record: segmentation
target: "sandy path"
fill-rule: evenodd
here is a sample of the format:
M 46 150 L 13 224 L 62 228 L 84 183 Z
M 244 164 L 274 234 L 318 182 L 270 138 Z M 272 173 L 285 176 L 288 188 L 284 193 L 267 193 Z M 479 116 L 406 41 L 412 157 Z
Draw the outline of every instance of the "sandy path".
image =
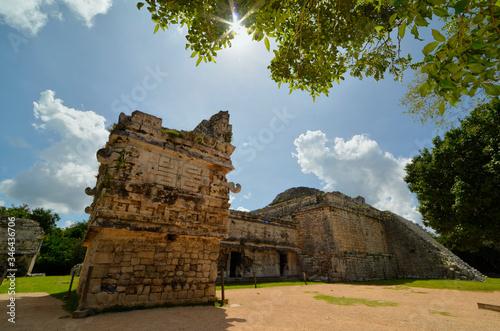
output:
M 0 296 L 0 311 L 4 311 L 0 316 L 0 330 L 12 329 L 25 330 L 121 330 L 297 330 L 479 330 L 500 330 L 500 312 L 477 309 L 477 302 L 481 302 L 500 305 L 500 292 L 474 292 L 412 288 L 396 290 L 377 286 L 356 286 L 340 284 L 319 285 L 233 290 L 226 291 L 226 297 L 230 299 L 230 304 L 222 308 L 210 307 L 187 307 L 140 310 L 120 313 L 101 314 L 83 319 L 64 318 L 68 313 L 62 310 L 60 301 L 43 293 L 16 294 L 16 322 L 15 326 L 7 321 L 6 306 L 8 297 L 5 293 Z M 343 297 L 360 298 L 389 301 L 398 303 L 398 307 L 370 307 L 360 304 L 349 306 L 333 305 L 321 300 L 313 299 L 316 294 Z M 444 316 L 435 312 L 445 312 L 454 316 Z

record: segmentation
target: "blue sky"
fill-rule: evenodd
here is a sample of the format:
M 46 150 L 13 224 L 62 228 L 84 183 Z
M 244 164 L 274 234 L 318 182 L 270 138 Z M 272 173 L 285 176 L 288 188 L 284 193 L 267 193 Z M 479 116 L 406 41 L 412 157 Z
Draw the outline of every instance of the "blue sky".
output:
M 184 31 L 175 27 L 153 34 L 154 26 L 146 10 L 137 11 L 136 1 L 29 0 L 21 2 L 4 0 L 0 4 L 0 129 L 0 205 L 28 203 L 32 207 L 50 208 L 61 215 L 60 226 L 89 218 L 83 211 L 92 200 L 83 193 L 86 186 L 94 187 L 97 168 L 95 153 L 107 140 L 105 128 L 117 121 L 120 112 L 130 113 L 136 109 L 161 117 L 165 127 L 188 130 L 220 110 L 229 110 L 233 127 L 233 143 L 237 148 L 233 155 L 234 170 L 227 179 L 242 184 L 242 192 L 231 197 L 232 209 L 257 209 L 269 204 L 277 194 L 291 187 L 306 186 L 332 191 L 340 191 L 351 196 L 364 196 L 367 202 L 382 210 L 390 210 L 418 222 L 421 217 L 415 209 L 416 202 L 403 180 L 405 163 L 423 147 L 430 147 L 432 138 L 438 134 L 434 126 L 423 127 L 404 114 L 399 102 L 406 89 L 405 83 L 394 82 L 389 75 L 384 81 L 360 80 L 349 77 L 331 89 L 329 97 L 320 96 L 315 103 L 308 94 L 298 91 L 290 95 L 287 86 L 279 87 L 271 80 L 267 66 L 271 58 L 263 43 L 252 42 L 245 36 L 237 36 L 232 48 L 221 51 L 215 63 L 195 65 L 196 61 L 185 48 Z M 404 45 L 406 50 L 418 51 L 424 44 L 411 40 Z M 412 79 L 409 71 L 405 80 Z

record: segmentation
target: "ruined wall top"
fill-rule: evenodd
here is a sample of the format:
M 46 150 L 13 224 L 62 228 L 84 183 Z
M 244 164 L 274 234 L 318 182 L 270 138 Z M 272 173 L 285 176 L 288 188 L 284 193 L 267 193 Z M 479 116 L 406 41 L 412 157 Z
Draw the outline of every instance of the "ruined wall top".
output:
M 194 131 L 180 131 L 162 127 L 162 119 L 139 111 L 135 111 L 129 116 L 120 113 L 118 122 L 111 132 L 106 147 L 97 152 L 97 159 L 101 164 L 95 188 L 87 188 L 86 193 L 94 196 L 94 201 L 85 211 L 91 215 L 89 222 L 89 242 L 93 233 L 102 228 L 111 228 L 185 235 L 217 237 L 226 237 L 227 226 L 229 190 L 239 190 L 239 185 L 228 183 L 225 176 L 233 169 L 230 157 L 235 148 L 230 143 L 229 113 L 221 111 L 208 121 L 203 121 Z
M 336 207 L 346 209 L 378 218 L 382 218 L 385 212 L 377 209 L 367 204 L 364 198 L 360 196 L 352 198 L 340 192 L 331 192 L 327 193 L 317 190 L 305 190 L 305 188 L 294 188 L 293 190 L 299 189 L 299 196 L 295 197 L 293 192 L 285 196 L 291 199 L 282 199 L 276 203 L 277 199 L 290 190 L 288 190 L 278 195 L 274 200 L 272 204 L 266 207 L 251 212 L 259 215 L 263 215 L 280 218 L 287 217 L 296 212 L 302 212 L 321 207 Z M 307 195 L 306 193 L 312 193 L 312 195 Z

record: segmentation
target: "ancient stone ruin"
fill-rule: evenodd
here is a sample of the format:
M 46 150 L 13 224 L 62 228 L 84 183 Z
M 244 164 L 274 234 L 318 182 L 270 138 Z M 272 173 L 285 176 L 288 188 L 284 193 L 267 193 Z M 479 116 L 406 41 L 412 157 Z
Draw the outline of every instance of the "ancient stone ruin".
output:
M 38 222 L 26 219 L 15 218 L 14 226 L 13 227 L 15 235 L 15 261 L 16 277 L 22 277 L 30 274 L 36 261 L 42 242 L 43 229 L 40 226 Z M 1 276 L 5 270 L 10 269 L 8 262 L 9 254 L 8 256 L 9 250 L 8 240 L 9 236 L 8 230 L 9 216 L 0 216 L 0 274 Z
M 311 188 L 295 188 L 283 192 L 267 207 L 251 212 L 229 211 L 229 191 L 239 192 L 241 186 L 226 182 L 226 175 L 233 169 L 230 157 L 235 148 L 230 143 L 232 132 L 228 113 L 222 111 L 201 123 L 191 132 L 162 128 L 162 119 L 136 111 L 129 117 L 122 113 L 105 147 L 97 152 L 100 167 L 95 188 L 87 188 L 86 192 L 95 197 L 92 205 L 85 210 L 90 214 L 88 233 L 84 244 L 88 247 L 79 282 L 80 308 L 106 308 L 118 305 L 129 306 L 170 304 L 205 303 L 216 301 L 215 284 L 219 271 L 225 271 L 229 281 L 258 278 L 272 280 L 297 279 L 305 273 L 310 280 L 335 281 L 353 281 L 394 278 L 443 278 L 481 280 L 483 276 L 439 244 L 419 226 L 392 213 L 378 210 L 366 204 L 362 197 L 351 198 L 338 192 L 327 193 Z
M 325 193 L 316 189 L 302 187 L 290 189 L 278 195 L 271 205 L 250 213 L 230 210 L 228 238 L 221 242 L 219 268 L 229 270 L 230 280 L 240 281 L 253 279 L 253 275 L 271 280 L 301 277 L 304 271 L 310 280 L 327 281 L 355 281 L 396 278 L 442 278 L 476 280 L 482 280 L 483 275 L 468 265 L 436 241 L 418 225 L 388 211 L 380 211 L 368 205 L 362 197 L 351 198 L 339 192 Z
M 120 305 L 128 306 L 170 304 L 203 303 L 215 301 L 215 282 L 217 275 L 217 263 L 221 238 L 227 237 L 229 209 L 229 189 L 239 190 L 233 183 L 228 183 L 225 176 L 233 169 L 230 157 L 235 148 L 230 143 L 231 128 L 228 112 L 219 112 L 208 121 L 204 121 L 191 132 L 173 130 L 162 127 L 162 119 L 135 110 L 131 116 L 120 115 L 119 122 L 110 134 L 107 146 L 96 153 L 100 164 L 96 187 L 86 189 L 87 193 L 94 196 L 94 202 L 86 210 L 90 215 L 88 232 L 85 243 L 88 247 L 77 290 L 81 299 L 80 308 L 104 308 Z

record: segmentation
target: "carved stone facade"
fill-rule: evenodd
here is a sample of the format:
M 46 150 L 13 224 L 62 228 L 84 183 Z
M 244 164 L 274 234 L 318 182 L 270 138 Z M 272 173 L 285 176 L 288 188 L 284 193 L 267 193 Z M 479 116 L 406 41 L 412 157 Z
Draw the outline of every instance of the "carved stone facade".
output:
M 227 237 L 227 222 L 229 214 L 229 189 L 236 186 L 232 183 L 227 183 L 225 175 L 233 169 L 230 157 L 235 148 L 229 142 L 228 136 L 232 133 L 228 113 L 221 111 L 203 124 L 208 130 L 179 131 L 163 128 L 161 119 L 135 110 L 131 116 L 120 115 L 119 122 L 111 133 L 106 147 L 98 151 L 97 156 L 101 164 L 95 189 L 87 188 L 85 192 L 95 196 L 92 205 L 85 210 L 90 213 L 88 234 L 85 243 L 88 247 L 79 282 L 78 289 L 81 299 L 80 308 L 106 308 L 118 305 L 130 306 L 145 305 L 200 303 L 215 301 L 215 280 L 217 276 L 217 262 L 221 238 Z
M 226 175 L 233 169 L 230 157 L 235 147 L 230 144 L 232 132 L 228 113 L 221 111 L 189 132 L 164 128 L 161 119 L 135 110 L 130 117 L 120 113 L 119 122 L 110 134 L 107 146 L 96 153 L 100 166 L 95 188 L 87 188 L 86 193 L 94 196 L 94 202 L 85 210 L 91 215 L 85 244 L 88 248 L 78 286 L 81 299 L 80 308 L 107 308 L 119 305 L 127 306 L 215 302 L 215 283 L 219 270 L 224 270 L 230 281 L 256 277 L 263 279 L 299 278 L 305 272 L 309 280 L 346 281 L 410 277 L 423 278 L 482 279 L 482 275 L 459 259 L 415 224 L 389 212 L 382 212 L 366 204 L 362 197 L 352 198 L 337 192 L 328 193 L 306 188 L 291 189 L 278 196 L 271 206 L 248 213 L 229 210 L 229 191 L 237 193 L 242 187 L 226 181 Z
M 355 281 L 396 278 L 440 278 L 482 280 L 483 276 L 433 239 L 430 235 L 417 225 L 390 212 L 378 210 L 366 204 L 363 197 L 351 198 L 338 192 L 326 193 L 319 193 L 303 188 L 295 188 L 296 192 L 309 192 L 314 195 L 295 198 L 287 191 L 279 195 L 286 199 L 278 199 L 276 204 L 248 213 L 232 211 L 229 218 L 229 237 L 221 243 L 219 268 L 229 271 L 230 281 L 253 277 L 254 271 L 258 277 L 278 279 L 285 277 L 301 277 L 304 271 L 310 280 L 327 281 Z
M 41 247 L 43 231 L 38 222 L 31 220 L 15 218 L 15 221 L 9 226 L 9 217 L 5 216 L 0 216 L 0 275 L 2 275 L 6 269 L 17 269 L 16 273 L 16 277 L 21 277 L 30 274 L 32 270 Z M 9 227 L 14 230 L 15 236 L 15 263 L 14 268 L 10 268 L 8 262 L 10 247 L 8 238 L 12 238 L 9 234 Z

